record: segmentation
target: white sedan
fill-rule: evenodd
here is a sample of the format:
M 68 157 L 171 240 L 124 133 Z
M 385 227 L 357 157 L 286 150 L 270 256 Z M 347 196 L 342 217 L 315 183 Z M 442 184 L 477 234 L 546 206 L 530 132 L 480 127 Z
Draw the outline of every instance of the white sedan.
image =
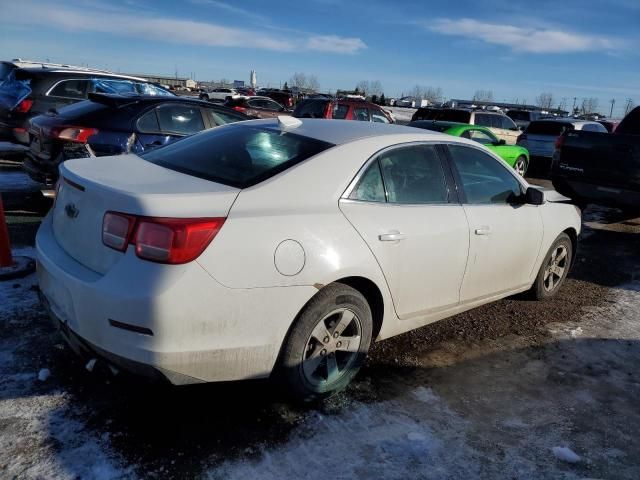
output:
M 569 272 L 581 224 L 580 211 L 557 194 L 531 187 L 500 159 L 474 141 L 390 124 L 284 118 L 242 122 L 203 132 L 147 154 L 71 160 L 61 165 L 57 200 L 37 234 L 38 274 L 43 302 L 68 342 L 81 354 L 119 368 L 167 379 L 174 384 L 236 380 L 274 376 L 296 400 L 320 399 L 345 387 L 360 368 L 372 343 L 528 289 L 536 299 L 554 296 Z

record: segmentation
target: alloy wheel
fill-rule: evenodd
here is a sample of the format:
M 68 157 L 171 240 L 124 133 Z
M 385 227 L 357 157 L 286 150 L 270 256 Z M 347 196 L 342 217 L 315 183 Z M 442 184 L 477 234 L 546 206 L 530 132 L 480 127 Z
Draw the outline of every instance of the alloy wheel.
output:
M 566 270 L 568 266 L 567 264 L 568 260 L 568 251 L 566 245 L 558 245 L 556 249 L 553 252 L 544 272 L 544 280 L 543 278 L 544 289 L 549 292 L 555 289 L 563 279 Z
M 524 176 L 526 172 L 527 167 L 527 163 L 525 158 L 524 157 L 520 157 L 517 161 L 515 165 L 515 168 L 516 172 L 522 176 Z
M 308 339 L 303 353 L 302 370 L 307 382 L 317 386 L 327 386 L 336 382 L 346 373 L 357 358 L 361 346 L 362 326 L 360 319 L 353 311 L 347 308 L 339 308 L 324 316 L 315 326 Z

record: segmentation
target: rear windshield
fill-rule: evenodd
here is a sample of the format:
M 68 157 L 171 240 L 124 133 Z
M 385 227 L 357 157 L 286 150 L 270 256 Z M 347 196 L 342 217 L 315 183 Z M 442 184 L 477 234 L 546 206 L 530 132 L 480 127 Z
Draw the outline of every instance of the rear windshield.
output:
M 513 111 L 513 110 L 506 113 L 511 119 L 516 120 L 528 121 L 530 120 L 532 116 L 531 112 L 525 111 Z
M 13 110 L 20 102 L 28 97 L 32 91 L 30 84 L 31 80 L 17 80 L 15 74 L 15 70 L 12 70 L 8 75 L 6 79 L 0 83 L 0 108 L 3 108 L 7 110 Z
M 6 79 L 10 72 L 14 70 L 15 66 L 13 64 L 6 62 L 0 62 L 0 83 Z
M 416 116 L 417 119 L 426 120 L 441 120 L 460 123 L 470 123 L 471 112 L 463 110 L 447 109 L 425 109 L 419 111 Z
M 452 124 L 433 122 L 435 121 L 415 121 L 409 123 L 408 126 L 439 132 L 443 132 L 449 129 L 453 126 Z
M 333 146 L 325 142 L 291 133 L 254 126 L 240 125 L 230 125 L 197 134 L 161 148 L 152 150 L 142 155 L 144 159 L 164 167 L 200 178 L 239 188 L 246 188 L 261 182 Z
M 555 136 L 559 136 L 563 133 L 568 130 L 573 130 L 574 128 L 572 124 L 567 122 L 541 121 L 535 121 L 530 123 L 526 130 L 526 134 Z
M 324 118 L 325 112 L 326 107 L 329 101 L 327 100 L 309 100 L 301 102 L 297 105 L 293 113 L 293 116 L 299 118 Z
M 93 82 L 93 91 L 97 93 L 125 94 L 134 95 L 170 96 L 175 96 L 173 93 L 149 83 L 143 82 L 136 82 L 128 80 L 100 79 L 95 79 Z

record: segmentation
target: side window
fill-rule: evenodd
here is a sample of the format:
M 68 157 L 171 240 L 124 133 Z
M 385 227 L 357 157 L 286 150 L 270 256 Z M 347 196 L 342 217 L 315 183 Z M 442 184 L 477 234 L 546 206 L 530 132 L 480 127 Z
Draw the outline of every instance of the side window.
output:
M 382 154 L 379 158 L 380 165 L 387 193 L 387 199 L 388 203 L 409 204 L 439 204 L 448 202 L 448 193 L 445 176 L 440 158 L 434 146 L 419 145 L 393 149 Z
M 335 119 L 345 119 L 347 115 L 349 109 L 348 105 L 340 104 L 334 105 L 332 118 Z
M 356 187 L 351 193 L 349 197 L 351 199 L 372 202 L 385 202 L 385 193 L 382 178 L 378 161 L 374 161 L 368 168 L 359 181 Z
M 479 130 L 469 130 L 469 138 L 477 142 L 485 145 L 494 143 L 497 140 L 493 136 L 483 131 Z
M 244 118 L 226 112 L 216 111 L 212 109 L 205 109 L 206 114 L 209 119 L 211 124 L 218 126 L 239 121 L 244 120 Z
M 354 107 L 353 112 L 353 119 L 359 121 L 369 121 L 369 112 L 367 108 L 365 107 Z
M 57 84 L 49 94 L 49 96 L 79 99 L 84 99 L 88 95 L 86 95 L 89 82 L 88 80 L 64 80 Z
M 272 111 L 280 111 L 282 107 L 281 106 L 280 104 L 274 101 L 270 100 L 264 100 L 265 104 L 265 108 Z
M 585 124 L 582 129 L 582 130 L 587 131 L 604 133 L 608 133 L 608 132 L 604 126 L 598 123 L 599 124 Z
M 157 112 L 160 129 L 163 133 L 187 134 L 192 134 L 204 130 L 204 125 L 202 115 L 199 107 L 182 105 L 165 105 L 157 108 Z
M 474 124 L 477 125 L 488 127 L 492 127 L 491 122 L 491 115 L 481 114 L 476 114 L 475 117 Z
M 511 130 L 515 130 L 518 128 L 515 124 L 509 117 L 505 116 L 495 116 L 500 119 L 501 125 L 500 129 L 501 128 Z
M 370 110 L 371 119 L 373 122 L 384 123 L 389 123 L 389 121 L 382 111 L 381 111 L 374 109 Z
M 460 176 L 467 199 L 467 203 L 474 204 L 504 204 L 513 202 L 523 194 L 521 185 L 513 173 L 491 156 L 476 148 L 458 145 L 448 145 L 455 166 Z
M 265 100 L 259 99 L 253 99 L 255 100 L 250 100 L 248 101 L 248 105 L 252 108 L 258 108 L 262 109 L 266 108 L 266 105 Z
M 160 131 L 158 120 L 156 113 L 156 109 L 154 108 L 139 118 L 137 122 L 137 127 L 140 132 L 149 133 L 155 133 Z

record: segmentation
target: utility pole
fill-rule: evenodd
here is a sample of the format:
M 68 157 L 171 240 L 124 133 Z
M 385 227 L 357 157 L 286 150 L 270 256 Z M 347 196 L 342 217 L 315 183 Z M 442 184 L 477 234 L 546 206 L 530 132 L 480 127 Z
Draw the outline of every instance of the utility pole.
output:
M 631 108 L 633 101 L 631 98 L 629 98 L 626 100 L 625 115 L 626 116 Z
M 615 105 L 615 99 L 612 99 L 610 100 L 611 104 L 610 114 L 609 118 L 611 118 L 613 113 L 614 103 Z

